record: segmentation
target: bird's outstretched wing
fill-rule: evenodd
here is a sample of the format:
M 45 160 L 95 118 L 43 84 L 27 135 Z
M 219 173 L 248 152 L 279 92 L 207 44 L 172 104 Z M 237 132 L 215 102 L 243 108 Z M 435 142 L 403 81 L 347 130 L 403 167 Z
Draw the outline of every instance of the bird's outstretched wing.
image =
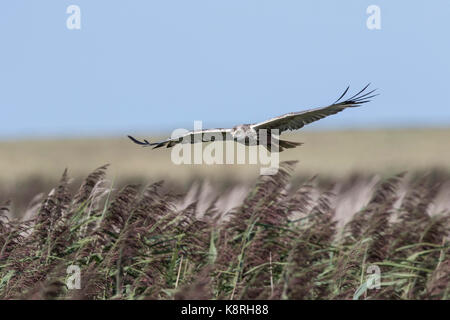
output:
M 128 138 L 137 144 L 146 147 L 151 147 L 152 145 L 153 149 L 158 148 L 165 146 L 169 148 L 179 143 L 185 143 L 206 142 L 213 141 L 221 137 L 223 141 L 227 139 L 228 136 L 227 133 L 231 132 L 231 129 L 221 129 L 207 129 L 203 130 L 191 131 L 185 134 L 159 142 L 151 143 L 147 140 L 141 141 L 129 135 L 128 134 Z
M 353 96 L 344 100 L 343 99 L 349 90 L 349 86 L 340 97 L 331 105 L 324 107 L 286 114 L 263 122 L 257 123 L 252 125 L 252 128 L 256 130 L 263 129 L 278 129 L 280 133 L 287 130 L 294 130 L 302 128 L 303 126 L 331 115 L 335 114 L 349 107 L 357 107 L 370 101 L 370 99 L 379 94 L 373 94 L 376 89 L 366 92 L 366 90 L 370 84 L 368 84 L 363 89 Z

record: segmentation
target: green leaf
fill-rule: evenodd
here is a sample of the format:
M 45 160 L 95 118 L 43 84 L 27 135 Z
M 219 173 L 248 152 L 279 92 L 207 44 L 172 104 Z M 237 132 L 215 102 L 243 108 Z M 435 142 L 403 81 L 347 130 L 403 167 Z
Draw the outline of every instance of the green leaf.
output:
M 363 283 L 362 283 L 358 289 L 355 292 L 353 296 L 353 300 L 358 300 L 360 296 L 366 292 L 368 288 L 368 283 L 367 281 Z
M 217 250 L 215 244 L 215 240 L 217 236 L 217 234 L 215 230 L 212 230 L 211 232 L 210 241 L 209 254 L 209 258 L 208 260 L 210 265 L 214 264 L 215 261 L 217 257 Z
M 7 274 L 0 280 L 0 289 L 1 289 L 7 284 L 14 274 L 15 272 L 15 270 L 9 270 Z

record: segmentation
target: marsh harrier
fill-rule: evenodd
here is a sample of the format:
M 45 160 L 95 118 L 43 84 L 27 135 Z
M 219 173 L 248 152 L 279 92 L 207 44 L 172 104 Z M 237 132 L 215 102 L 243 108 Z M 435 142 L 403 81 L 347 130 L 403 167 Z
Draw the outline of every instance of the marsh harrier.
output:
M 253 124 L 244 124 L 238 125 L 232 128 L 220 128 L 214 129 L 196 130 L 159 142 L 151 143 L 147 140 L 140 141 L 131 136 L 127 136 L 135 143 L 145 147 L 152 146 L 153 149 L 165 146 L 169 148 L 179 143 L 186 142 L 184 143 L 207 142 L 217 140 L 217 137 L 222 138 L 223 141 L 231 139 L 246 145 L 255 144 L 257 145 L 262 144 L 270 151 L 272 151 L 272 147 L 277 145 L 279 152 L 285 149 L 294 148 L 302 144 L 302 143 L 278 139 L 278 135 L 287 130 L 297 130 L 308 124 L 342 111 L 347 108 L 356 107 L 368 102 L 378 94 L 373 94 L 376 89 L 367 92 L 368 84 L 361 91 L 349 98 L 344 98 L 350 88 L 348 87 L 344 92 L 334 103 L 328 106 L 297 112 L 288 113 L 265 121 Z

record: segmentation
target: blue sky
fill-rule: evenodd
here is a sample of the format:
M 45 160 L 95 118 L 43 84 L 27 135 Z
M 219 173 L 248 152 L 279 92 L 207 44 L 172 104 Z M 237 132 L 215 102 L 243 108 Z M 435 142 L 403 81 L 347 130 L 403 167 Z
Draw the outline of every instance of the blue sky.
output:
M 205 127 L 223 127 L 262 120 L 285 113 L 323 105 L 334 101 L 349 84 L 355 92 L 370 81 L 382 94 L 363 108 L 348 111 L 313 124 L 310 129 L 326 129 L 372 127 L 450 126 L 450 43 L 448 35 L 450 28 L 450 2 L 445 0 L 413 3 L 409 1 L 302 1 L 236 0 L 102 1 L 72 0 L 22 1 L 3 1 L 0 5 L 0 108 L 3 120 L 0 129 L 0 139 L 47 136 L 95 136 L 167 131 L 177 128 L 192 129 L 194 120 L 202 120 Z M 66 27 L 67 7 L 74 4 L 81 8 L 81 30 L 70 30 Z M 374 4 L 381 8 L 381 30 L 371 30 L 366 27 L 367 7 Z

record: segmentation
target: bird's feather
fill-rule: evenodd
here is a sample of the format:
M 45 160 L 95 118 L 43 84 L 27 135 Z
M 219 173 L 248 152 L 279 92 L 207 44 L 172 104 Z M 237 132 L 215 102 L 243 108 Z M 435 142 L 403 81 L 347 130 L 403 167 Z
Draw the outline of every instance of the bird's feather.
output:
M 252 125 L 252 128 L 256 130 L 262 129 L 273 130 L 278 129 L 280 133 L 287 130 L 294 130 L 299 129 L 308 124 L 324 118 L 342 111 L 343 110 L 350 107 L 357 107 L 370 101 L 370 99 L 378 94 L 372 94 L 376 91 L 374 90 L 364 93 L 369 85 L 366 85 L 362 90 L 350 98 L 341 101 L 349 90 L 348 87 L 341 96 L 332 104 L 328 106 L 297 112 L 290 113 L 261 122 Z
M 135 143 L 144 147 L 153 146 L 153 149 L 163 147 L 165 146 L 169 148 L 179 143 L 186 143 L 205 142 L 212 141 L 212 139 L 217 140 L 217 136 L 223 140 L 227 140 L 227 135 L 232 129 L 225 129 L 219 128 L 217 129 L 210 129 L 191 131 L 179 136 L 168 139 L 160 142 L 151 143 L 146 140 L 143 142 L 129 135 L 128 137 Z

